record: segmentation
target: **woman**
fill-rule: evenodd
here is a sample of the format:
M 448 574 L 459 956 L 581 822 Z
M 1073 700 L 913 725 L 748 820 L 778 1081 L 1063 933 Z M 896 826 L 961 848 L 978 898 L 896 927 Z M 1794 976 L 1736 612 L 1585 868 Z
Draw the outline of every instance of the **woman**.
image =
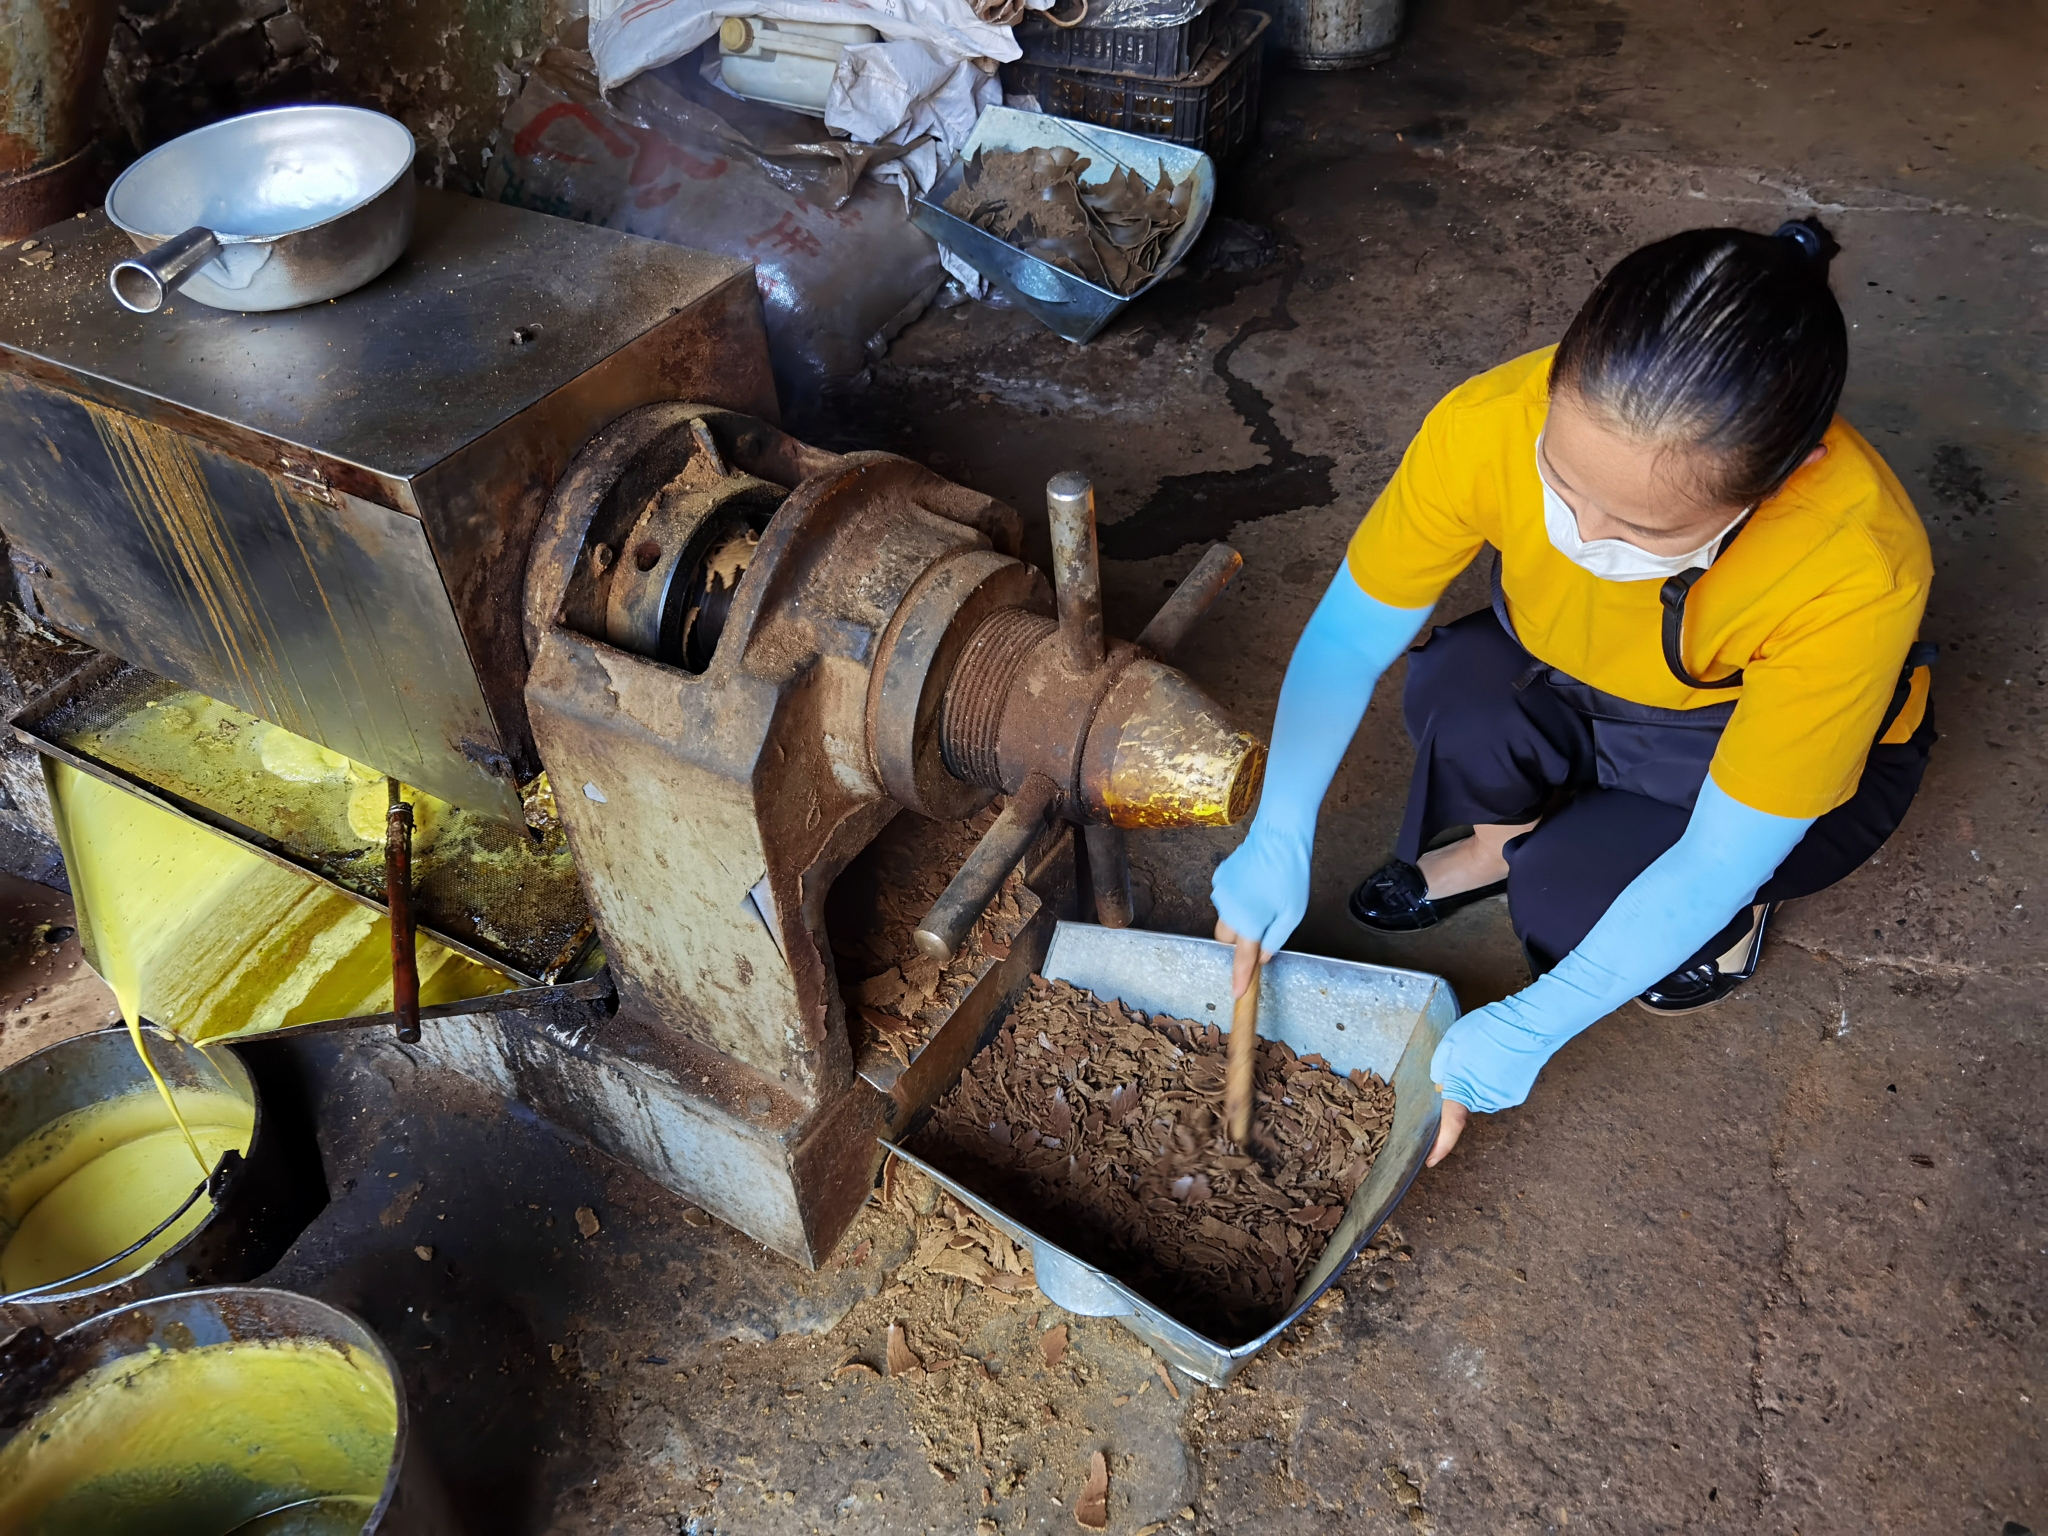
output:
M 1629 999 L 1668 1014 L 1716 1003 L 1754 973 L 1772 906 L 1831 886 L 1869 858 L 1904 817 L 1935 737 L 1927 698 L 1933 648 L 1915 641 L 1932 572 L 1927 537 L 1903 489 L 1868 442 L 1835 414 L 1846 370 L 1847 330 L 1826 278 L 1835 243 L 1811 218 L 1767 236 L 1736 230 L 1692 230 L 1634 252 L 1605 276 L 1560 343 L 1473 378 L 1432 409 L 1299 641 L 1282 687 L 1263 802 L 1244 843 L 1214 875 L 1219 939 L 1237 942 L 1240 991 L 1257 947 L 1270 959 L 1305 913 L 1316 812 L 1379 678 L 1483 544 L 1493 545 L 1493 605 L 1432 632 L 1411 654 L 1403 708 L 1419 752 L 1395 856 L 1352 894 L 1353 917 L 1381 933 L 1419 931 L 1461 906 L 1504 890 L 1536 982 L 1454 1024 L 1431 1063 L 1447 1103 L 1432 1166 L 1454 1146 L 1469 1114 L 1521 1104 L 1544 1063 L 1566 1040 Z

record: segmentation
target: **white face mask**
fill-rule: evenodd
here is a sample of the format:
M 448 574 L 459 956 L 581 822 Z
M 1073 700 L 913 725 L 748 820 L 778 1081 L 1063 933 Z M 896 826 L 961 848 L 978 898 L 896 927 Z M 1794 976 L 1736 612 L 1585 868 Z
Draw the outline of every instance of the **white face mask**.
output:
M 1550 484 L 1543 472 L 1542 435 L 1538 435 L 1536 465 L 1543 498 L 1546 531 L 1552 545 L 1566 558 L 1598 577 L 1619 582 L 1664 579 L 1692 568 L 1709 566 L 1720 544 L 1751 509 L 1746 509 L 1704 545 L 1687 553 L 1668 556 L 1655 554 L 1621 539 L 1583 540 L 1575 513 Z

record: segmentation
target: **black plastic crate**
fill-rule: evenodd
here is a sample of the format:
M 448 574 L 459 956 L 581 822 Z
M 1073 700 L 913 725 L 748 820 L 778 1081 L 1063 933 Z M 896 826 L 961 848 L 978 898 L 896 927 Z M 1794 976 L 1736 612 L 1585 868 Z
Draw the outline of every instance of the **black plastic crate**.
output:
M 1230 161 L 1253 140 L 1257 129 L 1264 36 L 1269 26 L 1269 17 L 1257 11 L 1239 11 L 1190 76 L 1175 80 L 1156 80 L 1057 68 L 1021 61 L 1003 66 L 1005 92 L 1034 95 L 1043 110 L 1052 115 L 1123 130 L 1201 149 L 1220 165 Z
M 1044 19 L 1044 12 L 1031 11 L 1013 30 L 1022 51 L 1022 62 L 1058 68 L 1154 79 L 1179 79 L 1196 70 L 1214 40 L 1228 36 L 1228 24 L 1237 7 L 1237 0 L 1214 0 L 1213 4 L 1180 26 L 1161 28 L 1121 28 L 1081 25 L 1064 29 Z

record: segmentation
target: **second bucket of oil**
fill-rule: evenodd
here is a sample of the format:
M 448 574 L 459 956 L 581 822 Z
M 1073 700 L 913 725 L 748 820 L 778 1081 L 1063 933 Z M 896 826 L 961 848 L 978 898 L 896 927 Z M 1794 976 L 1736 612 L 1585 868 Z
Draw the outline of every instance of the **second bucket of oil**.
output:
M 0 1072 L 0 1310 L 56 1326 L 120 1303 L 184 1287 L 247 1280 L 269 1268 L 325 1200 L 317 1174 L 266 1121 L 258 1085 L 242 1057 L 229 1047 L 198 1047 L 164 1031 L 144 1030 L 149 1051 L 192 1134 L 189 1140 L 175 1123 L 125 1029 L 115 1027 L 62 1040 Z
M 34 1536 L 439 1536 L 455 1532 L 445 1500 L 424 1461 L 406 1456 L 406 1406 L 398 1369 L 379 1339 L 353 1315 L 309 1297 L 277 1290 L 225 1287 L 150 1299 L 104 1313 L 52 1339 L 40 1333 L 5 1345 L 7 1371 L 0 1378 L 0 1530 Z

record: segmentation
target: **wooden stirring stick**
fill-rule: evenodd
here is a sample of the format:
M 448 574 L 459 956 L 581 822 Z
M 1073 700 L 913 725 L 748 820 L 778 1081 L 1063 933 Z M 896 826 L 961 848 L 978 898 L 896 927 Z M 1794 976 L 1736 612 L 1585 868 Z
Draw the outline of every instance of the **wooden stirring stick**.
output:
M 1224 1102 L 1226 1127 L 1230 1140 L 1241 1150 L 1248 1145 L 1251 1129 L 1259 996 L 1263 963 L 1258 940 L 1237 939 L 1233 975 L 1242 967 L 1248 953 L 1250 961 L 1249 980 L 1243 993 L 1234 999 L 1231 1031 L 1228 1040 Z

